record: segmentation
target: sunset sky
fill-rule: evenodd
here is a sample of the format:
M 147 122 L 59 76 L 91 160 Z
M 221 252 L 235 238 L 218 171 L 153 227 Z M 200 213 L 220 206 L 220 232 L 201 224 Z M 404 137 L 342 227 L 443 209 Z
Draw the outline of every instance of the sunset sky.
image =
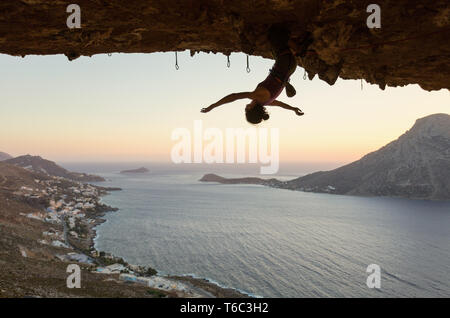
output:
M 173 129 L 183 127 L 193 130 L 193 120 L 203 119 L 203 127 L 231 128 L 250 127 L 244 116 L 245 100 L 220 107 L 207 114 L 200 113 L 200 109 L 209 105 L 231 92 L 250 91 L 265 77 L 274 61 L 250 56 L 251 74 L 245 72 L 245 54 L 231 54 L 231 68 L 226 68 L 226 57 L 220 54 L 200 54 L 191 58 L 188 52 L 178 53 L 180 70 L 174 70 L 174 53 L 100 55 L 92 57 L 82 57 L 70 63 L 65 56 L 30 56 L 23 58 L 0 55 L 1 86 L 0 105 L 0 150 L 15 156 L 30 153 L 58 161 L 169 161 L 171 148 L 176 143 L 170 139 Z M 269 107 L 271 119 L 260 126 L 280 128 L 280 162 L 348 162 L 353 161 L 395 139 L 413 125 L 416 119 L 430 114 L 450 112 L 450 95 L 448 90 L 427 93 L 417 85 L 383 90 L 364 82 L 364 90 L 360 90 L 360 81 L 340 80 L 332 87 L 317 78 L 312 81 L 303 80 L 303 69 L 299 68 L 290 81 L 297 88 L 297 96 L 289 100 L 283 92 L 279 99 L 303 110 L 306 116 L 298 117 L 293 112 Z

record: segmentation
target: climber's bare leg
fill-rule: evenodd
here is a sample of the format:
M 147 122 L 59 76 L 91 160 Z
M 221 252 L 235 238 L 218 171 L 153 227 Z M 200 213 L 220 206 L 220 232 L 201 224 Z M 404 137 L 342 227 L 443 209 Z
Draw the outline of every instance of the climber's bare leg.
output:
M 281 25 L 273 25 L 269 28 L 268 33 L 268 39 L 275 59 L 282 53 L 286 52 L 285 51 L 290 49 L 288 44 L 290 37 L 290 31 L 285 27 Z

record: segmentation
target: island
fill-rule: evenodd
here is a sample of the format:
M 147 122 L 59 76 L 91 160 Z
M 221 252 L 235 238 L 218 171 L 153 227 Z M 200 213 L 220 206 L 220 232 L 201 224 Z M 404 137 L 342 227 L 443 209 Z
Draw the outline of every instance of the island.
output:
M 260 185 L 275 186 L 281 184 L 282 182 L 274 178 L 269 179 L 265 179 L 256 177 L 231 178 L 226 178 L 215 174 L 206 174 L 198 181 L 205 182 L 214 182 L 224 184 L 253 184 Z
M 121 174 L 134 173 L 147 173 L 150 171 L 147 168 L 143 167 L 136 169 L 126 170 L 120 171 Z
M 247 178 L 237 178 L 231 179 L 212 174 L 205 175 L 199 181 L 206 182 L 216 182 L 224 184 L 257 184 L 277 188 L 300 191 L 346 195 L 395 197 L 428 200 L 450 200 L 450 116 L 446 114 L 435 114 L 418 119 L 410 130 L 378 150 L 368 154 L 358 160 L 334 170 L 316 172 L 288 181 L 279 181 L 275 179 Z

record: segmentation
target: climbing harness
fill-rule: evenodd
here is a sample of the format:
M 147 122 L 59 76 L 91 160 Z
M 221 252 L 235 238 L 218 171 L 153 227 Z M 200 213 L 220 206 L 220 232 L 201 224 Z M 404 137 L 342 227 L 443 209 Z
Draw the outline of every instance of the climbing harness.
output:
M 249 66 L 249 55 L 247 55 L 247 65 L 246 69 L 247 73 L 250 73 L 251 70 Z
M 178 70 L 179 70 L 178 59 L 177 52 L 175 52 L 175 69 Z
M 227 67 L 230 68 L 230 57 L 228 54 L 227 59 Z

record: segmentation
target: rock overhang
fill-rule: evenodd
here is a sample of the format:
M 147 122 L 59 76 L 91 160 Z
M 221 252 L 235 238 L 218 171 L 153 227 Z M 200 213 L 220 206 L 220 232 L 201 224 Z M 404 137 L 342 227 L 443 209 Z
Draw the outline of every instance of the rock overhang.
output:
M 21 56 L 30 55 L 64 54 L 71 60 L 81 56 L 115 52 L 128 53 L 146 53 L 190 50 L 192 55 L 196 52 L 220 52 L 227 55 L 233 52 L 238 52 L 270 58 L 271 54 L 266 32 L 272 24 L 282 23 L 291 30 L 294 45 L 302 42 L 306 34 L 312 34 L 313 41 L 305 55 L 297 57 L 298 65 L 305 68 L 310 79 L 316 76 L 332 85 L 338 77 L 345 79 L 363 79 L 380 87 L 418 84 L 426 90 L 450 89 L 450 3 L 446 0 L 381 0 L 377 1 L 311 0 L 255 0 L 251 1 L 219 0 L 130 0 L 126 1 L 118 0 L 2 0 L 0 4 L 0 53 Z M 65 23 L 68 17 L 67 6 L 75 2 L 81 9 L 81 28 L 69 29 Z M 380 7 L 381 28 L 369 28 L 366 22 L 371 13 L 366 9 L 373 2 Z

